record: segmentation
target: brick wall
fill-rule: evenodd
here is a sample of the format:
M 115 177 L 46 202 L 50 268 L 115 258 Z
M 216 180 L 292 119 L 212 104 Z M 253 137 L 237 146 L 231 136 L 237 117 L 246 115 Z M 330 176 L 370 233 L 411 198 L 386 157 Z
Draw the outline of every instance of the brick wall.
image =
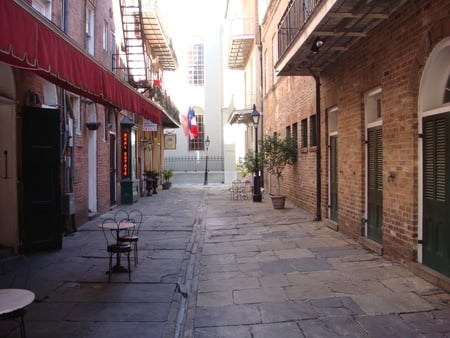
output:
M 329 108 L 338 107 L 338 200 L 339 229 L 357 240 L 364 233 L 365 201 L 365 180 L 366 166 L 364 93 L 380 86 L 382 90 L 383 165 L 383 248 L 385 254 L 403 262 L 416 260 L 418 225 L 418 132 L 417 100 L 420 80 L 424 64 L 434 45 L 443 38 L 450 35 L 450 3 L 444 0 L 430 1 L 410 1 L 397 12 L 386 20 L 321 74 L 321 136 L 322 218 L 327 218 L 328 190 L 328 131 L 325 111 Z M 303 77 L 279 77 L 273 86 L 269 82 L 269 88 L 264 98 L 264 133 L 276 131 L 283 135 L 286 126 L 295 121 L 300 124 L 301 119 L 315 113 L 314 94 L 314 82 Z M 285 189 L 290 200 L 311 212 L 315 212 L 315 154 L 312 148 L 299 153 L 299 161 L 295 168 L 286 171 Z M 270 38 L 274 33 L 278 19 L 268 16 L 263 27 L 265 39 L 263 43 L 265 52 L 271 54 Z M 272 7 L 271 15 L 278 15 L 276 8 Z M 285 1 L 277 1 L 285 9 Z M 393 172 L 395 179 L 387 180 Z M 270 64 L 264 68 L 271 69 Z

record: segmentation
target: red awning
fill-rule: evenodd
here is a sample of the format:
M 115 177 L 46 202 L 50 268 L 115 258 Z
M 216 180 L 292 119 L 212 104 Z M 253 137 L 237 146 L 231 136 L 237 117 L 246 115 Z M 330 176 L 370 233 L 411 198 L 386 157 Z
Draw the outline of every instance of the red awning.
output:
M 93 100 L 98 103 L 128 110 L 139 114 L 155 123 L 162 124 L 162 111 L 156 106 L 127 83 L 123 81 L 82 49 L 62 31 L 37 13 L 29 5 L 11 0 L 0 0 L 0 61 L 17 67 L 35 71 L 39 74 L 58 86 Z

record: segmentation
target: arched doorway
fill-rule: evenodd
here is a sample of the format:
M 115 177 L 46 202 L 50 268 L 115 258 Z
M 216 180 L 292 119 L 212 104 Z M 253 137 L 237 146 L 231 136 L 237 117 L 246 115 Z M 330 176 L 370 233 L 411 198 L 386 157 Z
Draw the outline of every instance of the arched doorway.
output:
M 420 140 L 418 148 L 419 168 L 419 237 L 418 260 L 425 265 L 445 275 L 450 276 L 450 142 L 450 36 L 441 41 L 435 46 L 428 59 L 421 78 L 418 103 L 418 120 Z

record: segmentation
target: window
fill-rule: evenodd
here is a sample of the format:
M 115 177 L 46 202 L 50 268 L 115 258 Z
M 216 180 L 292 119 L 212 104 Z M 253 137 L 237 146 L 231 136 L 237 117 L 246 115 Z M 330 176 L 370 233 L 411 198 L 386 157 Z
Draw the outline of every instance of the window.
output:
M 104 51 L 108 51 L 108 45 L 109 27 L 108 22 L 105 21 L 104 23 L 103 30 L 103 49 Z
M 382 116 L 381 102 L 381 98 L 379 96 L 376 100 L 376 113 L 377 119 L 380 119 Z
M 292 138 L 296 146 L 298 146 L 298 124 L 296 123 L 295 122 L 292 126 Z
M 32 7 L 47 18 L 47 19 L 51 20 L 52 10 L 52 1 L 50 0 L 33 0 L 32 3 Z
M 443 103 L 449 103 L 450 101 L 450 75 L 448 78 L 446 87 L 444 89 L 444 96 Z
M 116 42 L 114 33 L 112 33 L 111 40 L 111 51 L 112 61 L 111 68 L 113 72 L 117 73 L 117 59 Z
M 65 106 L 66 104 L 66 109 L 69 113 L 70 118 L 69 123 L 72 124 L 73 122 L 73 127 L 76 133 L 79 134 L 81 133 L 81 124 L 80 103 L 80 98 L 77 96 L 67 93 L 66 95 Z
M 303 148 L 307 148 L 308 144 L 308 132 L 307 123 L 307 119 L 303 119 L 301 122 L 301 147 Z
M 381 87 L 379 87 L 366 93 L 364 99 L 365 111 L 365 115 L 366 123 L 373 123 L 376 121 L 382 121 L 382 91 Z
M 86 9 L 85 36 L 85 47 L 86 51 L 93 55 L 94 53 L 94 12 L 93 8 L 87 7 Z
M 269 72 L 265 71 L 264 74 L 264 87 L 265 93 L 268 93 L 269 87 Z M 267 65 L 268 63 L 268 55 L 267 50 L 264 50 L 264 64 Z
M 278 50 L 278 36 L 279 35 L 275 34 L 274 35 L 272 38 L 272 75 L 273 77 L 272 84 L 276 83 L 277 76 L 276 69 L 275 65 L 278 59 L 278 54 L 277 56 Z
M 204 47 L 202 43 L 194 43 L 191 48 L 191 49 L 188 53 L 188 59 L 187 76 L 188 84 L 195 86 L 204 86 Z
M 291 126 L 287 126 L 286 129 L 286 137 L 291 137 Z
M 316 115 L 312 115 L 311 117 L 310 115 L 310 146 L 312 147 L 317 146 L 317 122 Z
M 205 144 L 204 143 L 205 139 L 204 130 L 204 117 L 203 115 L 199 115 L 195 114 L 199 135 L 193 139 L 189 140 L 189 151 L 202 150 L 206 149 L 205 148 Z

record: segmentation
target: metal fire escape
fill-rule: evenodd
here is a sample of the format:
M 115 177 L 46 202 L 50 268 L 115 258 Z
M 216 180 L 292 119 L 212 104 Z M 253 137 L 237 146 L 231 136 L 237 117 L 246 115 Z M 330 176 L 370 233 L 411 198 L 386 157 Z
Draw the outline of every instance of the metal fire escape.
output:
M 145 34 L 143 28 L 143 21 L 141 0 L 119 0 L 121 13 L 124 44 L 123 48 L 126 58 L 126 64 L 125 68 L 128 75 L 128 81 L 134 88 L 147 90 L 151 88 L 149 63 L 149 58 L 146 52 L 145 39 Z

